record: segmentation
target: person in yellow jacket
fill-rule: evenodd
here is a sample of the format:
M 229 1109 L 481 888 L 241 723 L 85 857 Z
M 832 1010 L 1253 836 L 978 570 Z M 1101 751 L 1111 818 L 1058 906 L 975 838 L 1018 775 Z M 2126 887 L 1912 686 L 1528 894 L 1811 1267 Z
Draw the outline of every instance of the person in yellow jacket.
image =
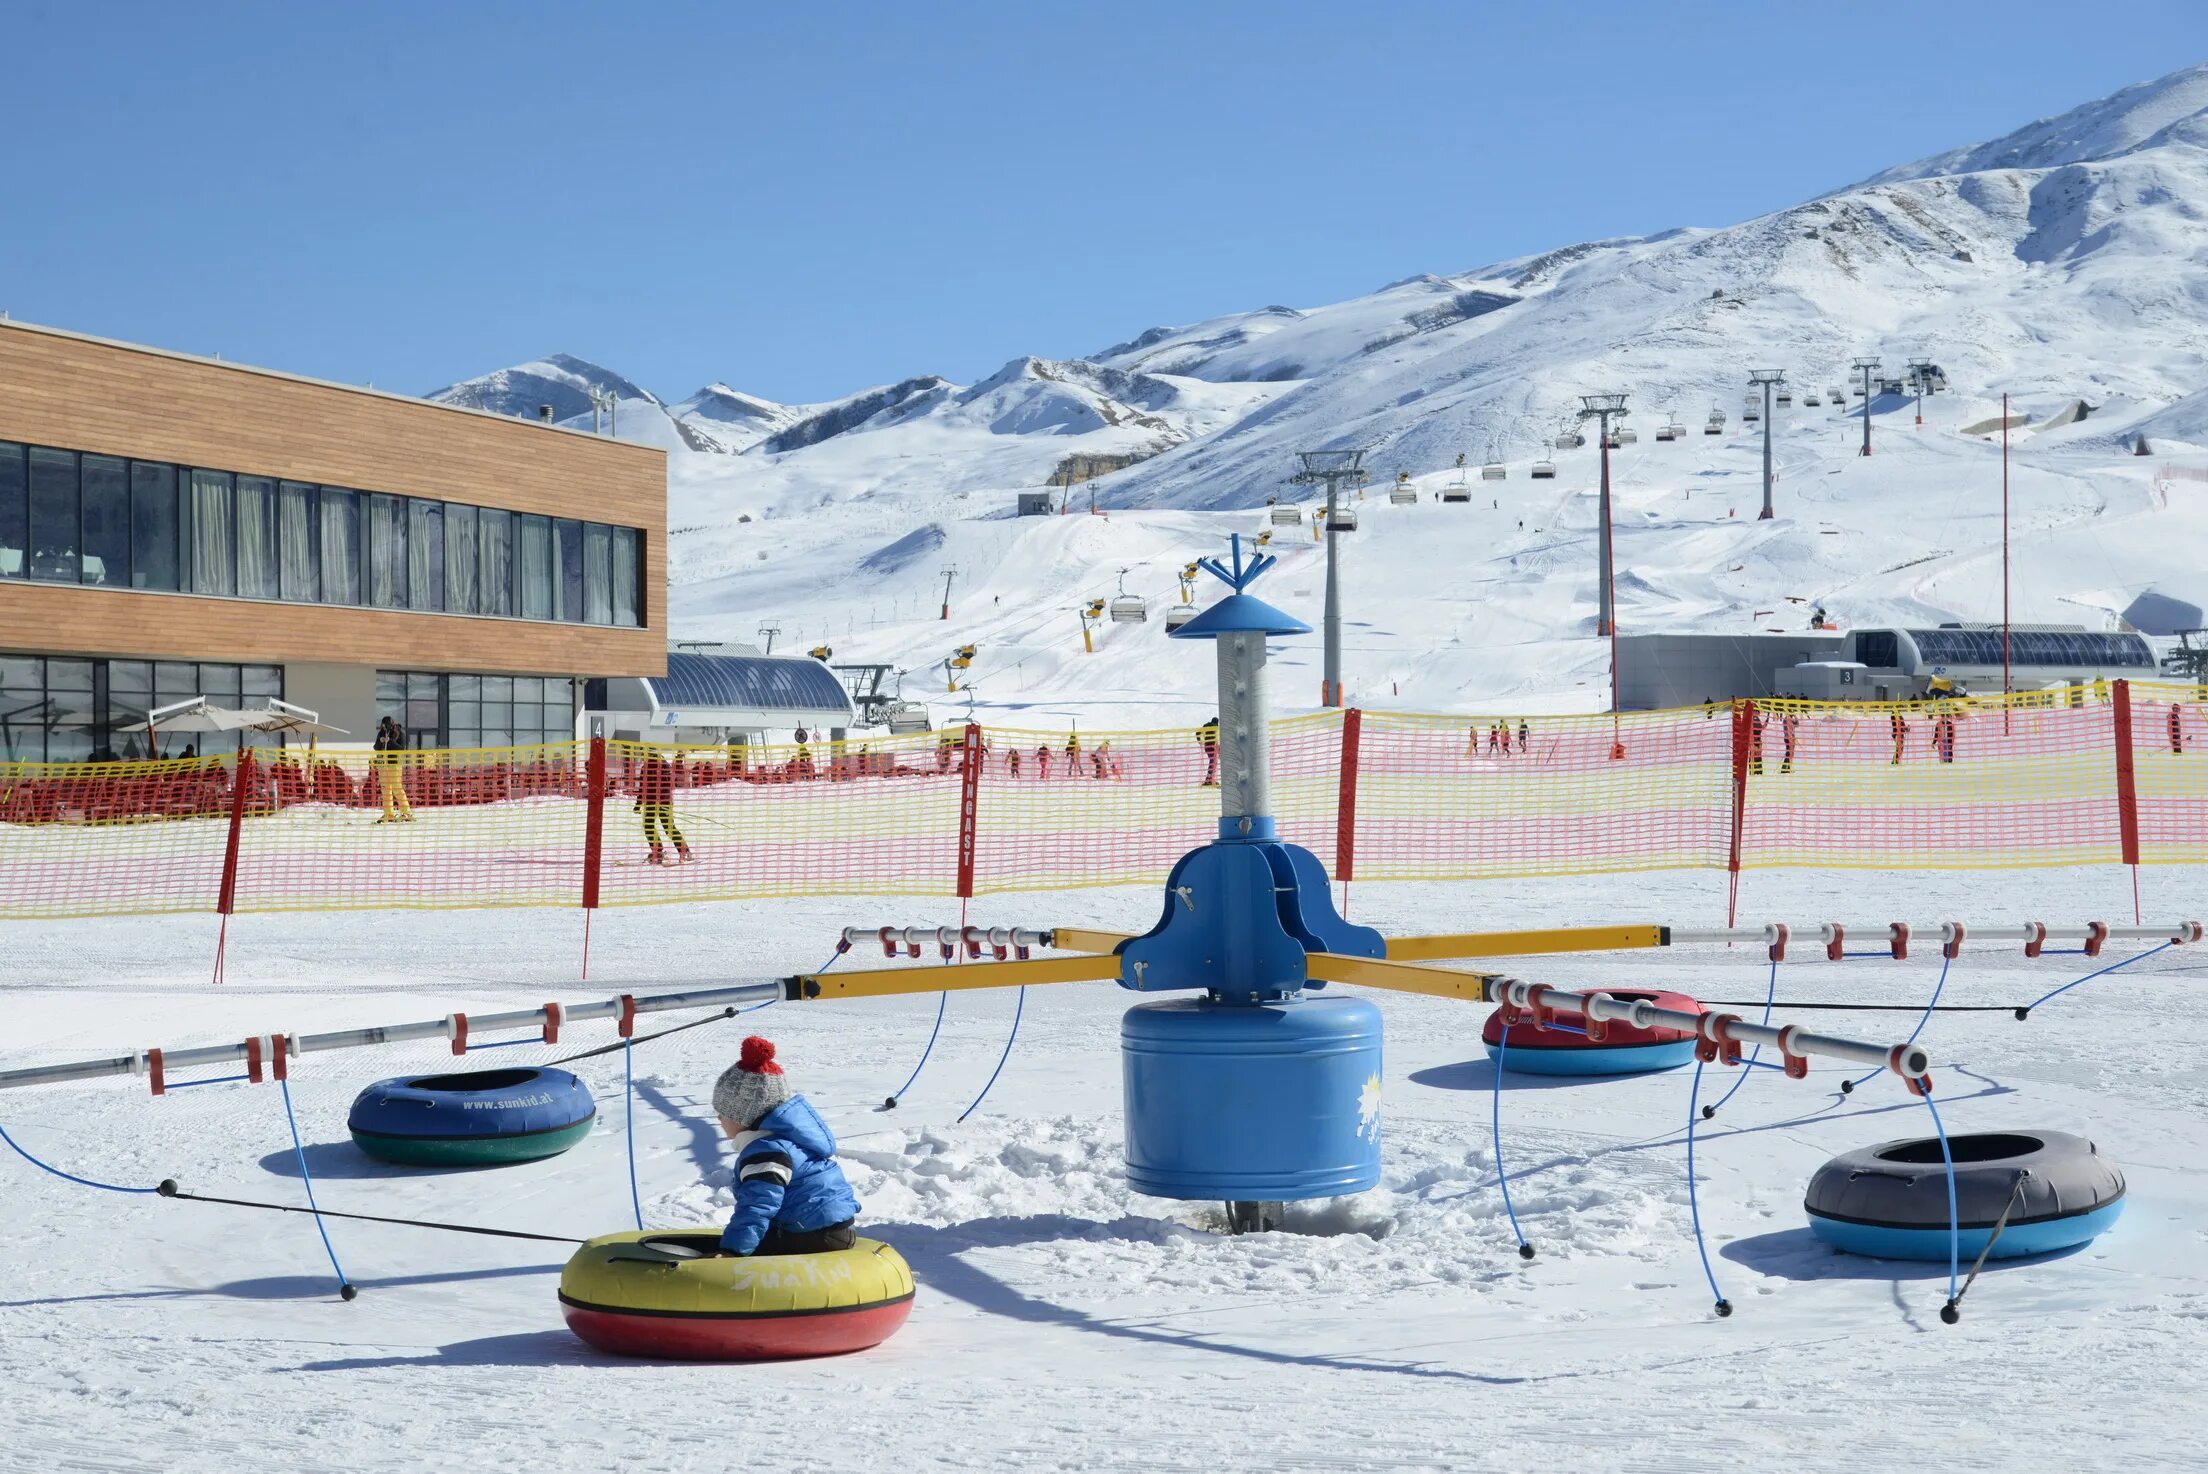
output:
M 410 822 L 415 819 L 403 783 L 405 732 L 394 718 L 387 716 L 381 719 L 373 745 L 373 763 L 377 772 L 382 803 L 382 815 L 376 822 Z

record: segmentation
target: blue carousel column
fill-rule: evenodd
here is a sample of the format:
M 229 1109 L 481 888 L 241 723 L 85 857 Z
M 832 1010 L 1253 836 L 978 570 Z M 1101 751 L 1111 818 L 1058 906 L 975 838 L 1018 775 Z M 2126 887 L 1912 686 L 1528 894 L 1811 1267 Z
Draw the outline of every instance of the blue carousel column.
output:
M 1378 1185 L 1381 1028 L 1379 1010 L 1359 999 L 1308 997 L 1304 958 L 1312 949 L 1380 957 L 1386 946 L 1377 931 L 1348 925 L 1333 908 L 1324 868 L 1310 852 L 1277 841 L 1270 799 L 1265 641 L 1273 634 L 1309 633 L 1307 626 L 1241 591 L 1272 563 L 1265 557 L 1244 568 L 1237 544 L 1232 575 L 1208 559 L 1204 565 L 1236 591 L 1172 635 L 1217 641 L 1222 810 L 1217 841 L 1184 855 L 1168 878 L 1163 915 L 1153 931 L 1122 946 L 1124 984 L 1139 991 L 1200 990 L 1203 996 L 1140 1004 L 1124 1015 L 1122 1034 L 1128 1180 L 1135 1191 L 1169 1198 L 1223 1201 L 1235 1231 L 1277 1225 L 1283 1201 L 1347 1194 Z

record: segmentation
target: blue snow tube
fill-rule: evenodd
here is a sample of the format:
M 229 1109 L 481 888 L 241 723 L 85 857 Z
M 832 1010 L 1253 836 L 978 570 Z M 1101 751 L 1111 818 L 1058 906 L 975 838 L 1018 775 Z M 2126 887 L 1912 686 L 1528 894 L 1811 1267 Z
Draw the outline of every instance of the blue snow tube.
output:
M 535 1160 L 563 1153 L 588 1133 L 596 1112 L 591 1091 L 575 1076 L 557 1068 L 499 1069 L 381 1080 L 365 1088 L 353 1102 L 348 1123 L 354 1142 L 368 1155 L 399 1164 L 434 1166 L 485 1166 Z
M 2122 1171 L 2089 1140 L 2059 1131 L 1951 1135 L 1948 1140 L 1954 1164 L 1960 1259 L 1970 1263 L 1992 1243 L 1988 1259 L 2024 1257 L 2077 1246 L 2105 1232 L 2121 1215 L 2126 1188 Z M 1813 1175 L 1804 1199 L 1812 1233 L 1843 1251 L 1869 1256 L 1946 1262 L 1950 1254 L 1950 1225 L 1945 1168 L 1938 1138 L 1928 1137 L 1891 1141 L 1838 1156 Z

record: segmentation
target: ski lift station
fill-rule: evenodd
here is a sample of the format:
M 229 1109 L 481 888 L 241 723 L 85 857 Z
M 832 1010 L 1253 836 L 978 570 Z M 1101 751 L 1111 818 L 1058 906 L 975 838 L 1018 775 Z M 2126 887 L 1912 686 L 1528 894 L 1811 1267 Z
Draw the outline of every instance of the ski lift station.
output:
M 785 741 L 797 727 L 824 731 L 834 739 L 858 724 L 850 690 L 832 669 L 815 658 L 765 655 L 750 645 L 730 644 L 669 651 L 666 675 L 587 680 L 580 736 L 691 745 Z
M 1661 709 L 1717 701 L 1787 697 L 1815 700 L 1909 701 L 1936 694 L 1994 694 L 2003 690 L 2002 631 L 1998 625 L 1952 624 L 1931 628 L 1869 628 L 1843 632 L 1717 634 L 1659 633 L 1618 637 L 1619 704 L 1626 709 Z M 2140 634 L 2089 631 L 2080 626 L 2012 626 L 2009 632 L 2010 686 L 2019 692 L 2066 686 L 2081 691 L 2117 678 L 2152 678 L 2157 668 L 2153 648 Z

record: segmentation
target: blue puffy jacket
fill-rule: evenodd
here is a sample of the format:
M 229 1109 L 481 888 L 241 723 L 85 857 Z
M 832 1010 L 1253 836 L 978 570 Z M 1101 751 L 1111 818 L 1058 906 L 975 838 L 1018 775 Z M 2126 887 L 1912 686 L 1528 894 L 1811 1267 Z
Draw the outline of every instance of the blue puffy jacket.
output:
M 771 1226 L 793 1233 L 820 1230 L 855 1219 L 860 1207 L 834 1157 L 836 1143 L 832 1133 L 815 1109 L 799 1094 L 762 1117 L 753 1130 L 758 1133 L 739 1148 L 735 1176 L 736 1208 L 720 1242 L 723 1251 L 746 1256 L 755 1250 Z

